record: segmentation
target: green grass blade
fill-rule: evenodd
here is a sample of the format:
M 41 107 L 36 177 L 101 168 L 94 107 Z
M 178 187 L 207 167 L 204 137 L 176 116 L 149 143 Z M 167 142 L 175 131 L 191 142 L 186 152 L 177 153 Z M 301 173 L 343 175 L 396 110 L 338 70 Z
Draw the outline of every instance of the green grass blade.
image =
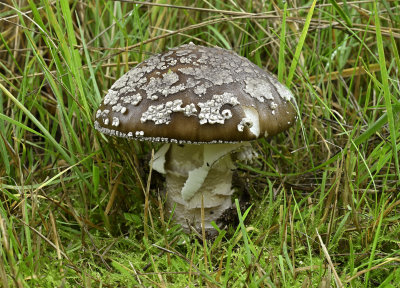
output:
M 243 218 L 242 214 L 240 210 L 240 205 L 238 199 L 235 199 L 235 203 L 238 215 L 240 226 L 240 227 L 242 234 L 246 255 L 245 257 L 246 265 L 249 266 L 251 262 L 251 251 L 249 245 L 246 228 L 245 227 Z
M 377 3 L 378 2 L 374 1 L 374 10 L 375 18 L 377 43 L 378 49 L 380 70 L 381 72 L 383 89 L 385 104 L 387 112 L 389 126 L 394 159 L 396 170 L 398 177 L 399 182 L 400 180 L 400 167 L 397 148 L 396 142 L 398 129 L 397 131 L 396 127 L 396 123 L 395 125 L 393 110 L 391 98 L 391 94 L 389 88 L 388 73 L 386 65 L 385 55 L 381 30 L 381 27 L 379 15 L 379 11 L 377 7 Z
M 25 130 L 37 135 L 41 137 L 45 137 L 44 135 L 38 132 L 23 124 L 18 121 L 15 120 L 1 113 L 0 114 L 0 119 L 1 119 L 17 126 Z
M 290 88 L 292 83 L 293 78 L 300 56 L 308 31 L 312 18 L 312 17 L 317 0 L 314 0 L 311 6 L 307 15 L 303 29 L 297 45 L 296 48 L 293 60 L 292 59 L 291 65 L 289 71 L 288 77 L 286 81 L 286 85 Z
M 12 100 L 19 109 L 23 111 L 26 116 L 34 123 L 48 140 L 52 143 L 55 148 L 68 162 L 73 163 L 72 159 L 67 153 L 64 149 L 54 138 L 49 132 L 32 113 L 17 99 L 0 83 L 0 90 L 2 90 L 5 95 Z
M 365 286 L 366 288 L 370 286 L 368 286 L 370 272 L 370 268 L 372 267 L 373 260 L 374 261 L 376 249 L 381 236 L 380 232 L 381 232 L 382 223 L 384 211 L 385 206 L 384 208 L 385 201 L 381 201 L 381 207 L 379 215 L 379 219 L 378 224 L 375 230 L 375 233 L 371 249 L 368 264 L 368 271 L 365 276 Z
M 285 43 L 286 33 L 286 22 L 287 6 L 287 2 L 285 2 L 284 5 L 284 9 L 282 17 L 282 24 L 280 38 L 279 54 L 278 71 L 278 79 L 280 82 L 284 82 L 283 80 L 283 76 L 286 64 L 284 61 L 285 55 L 285 49 L 286 41 Z
M 352 27 L 353 25 L 351 20 L 347 13 L 342 9 L 336 1 L 337 0 L 329 0 L 329 1 L 332 5 L 334 8 L 343 19 L 349 27 Z M 344 4 L 346 8 L 346 6 L 347 4 L 345 0 Z

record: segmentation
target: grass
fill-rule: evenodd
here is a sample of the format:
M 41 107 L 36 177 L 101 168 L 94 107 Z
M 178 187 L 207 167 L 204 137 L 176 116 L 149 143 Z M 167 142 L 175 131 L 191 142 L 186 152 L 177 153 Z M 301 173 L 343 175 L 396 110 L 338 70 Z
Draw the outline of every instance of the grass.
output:
M 399 162 L 400 140 L 400 57 L 400 1 L 289 1 L 167 1 L 161 0 L 150 3 L 137 1 L 25 1 L 5 0 L 0 5 L 0 287 L 352 287 L 400 287 L 400 173 Z M 148 167 L 152 152 L 158 145 L 149 143 L 121 141 L 101 135 L 93 129 L 93 116 L 103 96 L 115 80 L 150 55 L 191 41 L 199 44 L 229 48 L 278 75 L 296 95 L 300 119 L 292 129 L 271 139 L 261 139 L 253 144 L 260 156 L 252 166 L 237 162 L 237 195 L 249 195 L 251 206 L 243 211 L 237 202 L 238 217 L 227 230 L 221 230 L 215 239 L 204 241 L 194 235 L 186 235 L 163 212 L 162 200 L 163 178 Z

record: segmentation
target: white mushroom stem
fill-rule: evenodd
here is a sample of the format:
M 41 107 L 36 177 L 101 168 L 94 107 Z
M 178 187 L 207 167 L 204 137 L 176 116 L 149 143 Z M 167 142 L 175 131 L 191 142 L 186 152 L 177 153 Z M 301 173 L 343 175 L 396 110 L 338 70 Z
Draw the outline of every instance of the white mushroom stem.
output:
M 234 151 L 243 146 L 243 143 L 237 143 L 235 144 L 217 144 L 201 145 L 203 149 L 203 164 L 198 168 L 196 168 L 188 172 L 188 177 L 182 189 L 181 193 L 182 197 L 185 201 L 189 201 L 202 186 L 211 168 L 213 168 L 214 164 L 224 157 L 224 156 L 230 158 L 228 154 Z M 234 165 L 230 165 L 230 169 L 234 169 Z
M 233 171 L 235 167 L 232 160 L 231 154 L 244 150 L 250 151 L 251 145 L 247 142 L 242 143 L 226 144 L 199 144 L 201 145 L 189 144 L 182 145 L 174 144 L 165 144 L 155 155 L 153 165 L 153 169 L 166 175 L 166 210 L 172 212 L 175 206 L 174 215 L 175 222 L 180 224 L 188 231 L 188 223 L 197 229 L 201 229 L 201 215 L 202 197 L 204 206 L 205 218 L 205 229 L 212 229 L 211 222 L 217 220 L 222 214 L 227 209 L 231 206 L 231 196 L 233 192 L 231 187 Z

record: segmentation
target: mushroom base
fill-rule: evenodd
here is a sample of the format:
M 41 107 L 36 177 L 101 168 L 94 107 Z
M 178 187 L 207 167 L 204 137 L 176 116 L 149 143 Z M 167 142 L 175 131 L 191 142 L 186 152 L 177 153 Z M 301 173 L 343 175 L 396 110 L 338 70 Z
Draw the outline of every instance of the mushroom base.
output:
M 189 232 L 193 228 L 201 232 L 202 224 L 202 207 L 204 210 L 204 225 L 207 232 L 216 231 L 210 222 L 216 222 L 223 212 L 231 207 L 232 183 L 232 177 L 235 166 L 232 160 L 231 153 L 240 150 L 244 147 L 249 147 L 249 144 L 236 143 L 234 144 L 199 144 L 201 145 L 189 144 L 182 145 L 174 144 L 166 144 L 156 153 L 153 168 L 157 171 L 166 175 L 166 211 L 173 214 L 173 219 L 184 228 L 185 232 Z

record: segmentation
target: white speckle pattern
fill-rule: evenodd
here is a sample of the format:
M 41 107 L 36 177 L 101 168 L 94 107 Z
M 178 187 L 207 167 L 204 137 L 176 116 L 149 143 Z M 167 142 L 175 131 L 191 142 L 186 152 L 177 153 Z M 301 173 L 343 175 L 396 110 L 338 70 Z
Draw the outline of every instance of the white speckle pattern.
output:
M 137 106 L 140 102 L 142 100 L 142 96 L 138 93 L 134 95 L 126 96 L 122 97 L 122 102 L 128 104 L 128 103 L 134 106 Z
M 214 66 L 215 64 L 211 66 L 209 65 L 201 65 L 198 67 L 191 67 L 179 68 L 178 70 L 184 74 L 192 76 L 196 79 L 206 80 L 210 82 L 215 85 L 228 84 L 234 82 L 233 80 L 232 73 L 228 70 L 223 69 L 219 66 Z
M 187 116 L 195 116 L 197 114 L 197 110 L 194 103 L 190 103 L 192 104 L 187 105 L 184 107 L 184 111 L 183 111 L 186 117 Z
M 225 119 L 229 119 L 232 118 L 232 114 L 231 110 L 226 109 L 222 111 L 221 114 Z
M 168 72 L 163 74 L 161 78 L 157 78 L 151 77 L 149 83 L 143 87 L 147 95 L 147 98 L 153 100 L 157 100 L 158 98 L 157 94 L 161 93 L 164 96 L 168 96 L 169 94 L 173 94 L 180 91 L 185 89 L 185 87 L 182 83 L 176 86 L 171 86 L 179 80 L 179 76 L 175 73 L 170 71 Z
M 162 70 L 166 69 L 167 65 L 166 67 L 165 62 L 161 61 L 160 64 L 159 62 L 156 68 L 156 69 L 161 70 Z M 157 73 L 158 71 L 155 73 L 158 74 L 160 73 Z
M 164 104 L 156 105 L 151 105 L 142 115 L 140 119 L 141 122 L 144 123 L 148 121 L 153 121 L 156 125 L 163 124 L 169 124 L 171 120 L 171 114 L 174 112 L 183 112 L 185 116 L 189 116 L 196 115 L 197 110 L 194 104 L 192 103 L 184 107 L 181 107 L 183 103 L 180 99 L 179 100 L 169 101 Z
M 198 116 L 201 125 L 208 123 L 211 124 L 224 124 L 225 119 L 229 119 L 232 117 L 232 113 L 227 113 L 228 110 L 224 110 L 224 112 L 222 115 L 220 112 L 221 107 L 226 104 L 229 104 L 233 106 L 240 104 L 236 96 L 235 98 L 232 93 L 225 93 L 221 95 L 214 95 L 211 100 L 204 102 L 200 102 L 197 104 L 201 110 Z
M 118 127 L 120 122 L 119 123 L 119 118 L 115 117 L 113 117 L 112 126 Z
M 169 67 L 170 66 L 171 67 L 176 65 L 177 61 L 176 59 L 170 58 L 169 58 L 167 63 Z
M 122 88 L 127 86 L 127 82 L 129 79 L 128 74 L 125 74 L 115 82 L 114 83 L 111 87 L 111 90 L 115 90 L 113 91 L 120 90 Z
M 249 78 L 247 78 L 244 80 L 246 84 L 244 91 L 250 95 L 252 97 L 256 98 L 258 101 L 263 102 L 267 99 L 269 100 L 273 100 L 275 98 L 272 94 L 271 88 L 269 84 L 265 80 L 261 79 Z
M 187 49 L 180 49 L 182 50 L 177 50 L 176 54 L 178 57 L 185 56 L 193 52 L 191 51 L 193 50 Z
M 103 102 L 105 105 L 115 105 L 119 99 L 118 92 L 110 89 L 104 99 Z
M 169 61 L 168 59 L 172 59 L 170 58 L 166 59 L 166 57 L 167 57 L 173 54 L 174 53 L 171 49 L 170 51 L 168 51 L 163 54 L 162 53 L 161 60 L 162 61 Z
M 102 110 L 100 109 L 98 109 L 96 113 L 96 118 L 99 118 L 102 114 Z
M 200 96 L 200 95 L 204 95 L 206 93 L 207 89 L 211 87 L 212 85 L 210 83 L 206 82 L 200 85 L 196 85 L 198 86 L 194 87 L 194 93 Z
M 221 140 L 203 141 L 199 141 L 193 142 L 193 141 L 173 139 L 164 137 L 147 137 L 139 136 L 141 137 L 134 136 L 132 132 L 125 133 L 114 129 L 111 129 L 100 126 L 102 125 L 97 121 L 95 121 L 94 124 L 95 129 L 104 134 L 131 139 L 135 139 L 143 141 L 160 142 L 170 143 L 183 144 L 218 144 L 235 143 L 244 142 L 242 141 L 225 141 Z M 135 133 L 136 136 L 136 131 Z
M 193 62 L 192 57 L 194 57 L 196 56 L 192 54 L 184 57 L 182 57 L 179 59 L 180 63 L 185 64 L 189 64 Z M 177 52 L 177 56 L 179 56 L 178 54 Z
M 274 77 L 273 76 L 271 80 L 273 84 L 277 91 L 277 93 L 283 100 L 288 101 L 292 101 L 294 98 L 291 92 L 286 86 L 281 83 Z
M 117 104 L 113 106 L 112 107 L 112 111 L 119 112 L 121 112 L 123 115 L 126 111 L 126 107 L 121 105 L 119 102 L 118 104 Z
M 253 125 L 253 123 L 250 118 L 243 118 L 237 126 L 237 128 L 239 132 L 243 132 L 245 127 L 251 128 Z
M 144 131 L 136 131 L 135 133 L 135 137 L 139 138 L 144 136 Z

